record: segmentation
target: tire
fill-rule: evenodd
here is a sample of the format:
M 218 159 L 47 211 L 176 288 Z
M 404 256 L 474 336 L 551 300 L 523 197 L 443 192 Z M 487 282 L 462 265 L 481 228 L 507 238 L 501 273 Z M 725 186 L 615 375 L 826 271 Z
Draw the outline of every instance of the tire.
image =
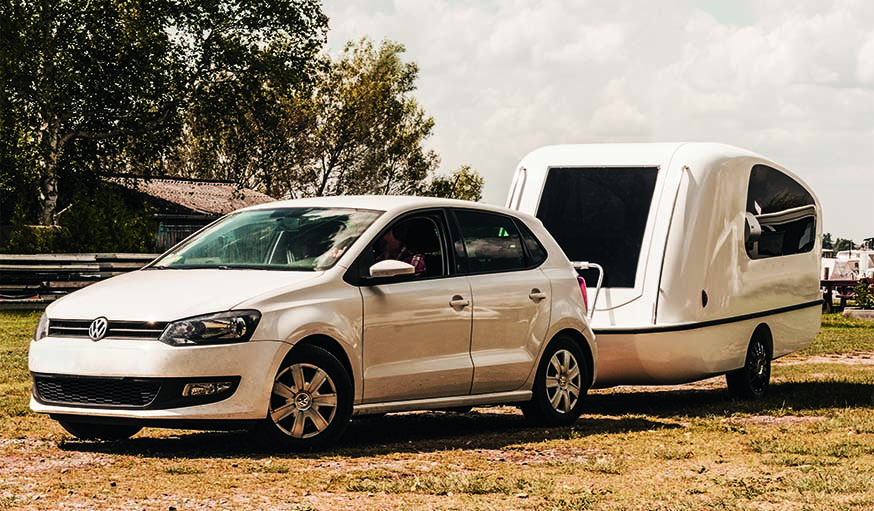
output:
M 104 440 L 109 441 L 124 440 L 130 438 L 143 428 L 137 425 L 125 425 L 103 424 L 81 422 L 69 421 L 57 421 L 67 432 L 80 439 L 85 440 Z
M 296 451 L 310 451 L 319 449 L 340 437 L 349 424 L 352 411 L 353 389 L 350 378 L 340 362 L 330 352 L 315 346 L 303 345 L 294 349 L 274 377 L 267 416 L 259 429 L 262 438 L 272 446 L 279 445 L 286 449 Z
M 536 424 L 555 426 L 569 425 L 575 422 L 582 414 L 584 399 L 591 382 L 590 374 L 583 351 L 576 342 L 565 336 L 557 336 L 547 347 L 543 355 L 535 376 L 532 399 L 520 407 L 526 419 Z
M 771 356 L 768 344 L 761 336 L 756 336 L 750 343 L 747 352 L 744 367 L 738 370 L 726 374 L 726 381 L 729 392 L 733 398 L 750 400 L 762 398 L 766 393 L 769 383 L 771 371 Z

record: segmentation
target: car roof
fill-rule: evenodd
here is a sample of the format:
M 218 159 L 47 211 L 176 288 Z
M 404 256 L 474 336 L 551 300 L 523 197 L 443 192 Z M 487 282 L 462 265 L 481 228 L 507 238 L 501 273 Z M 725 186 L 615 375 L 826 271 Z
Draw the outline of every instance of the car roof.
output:
M 317 197 L 276 201 L 248 207 L 241 210 L 250 210 L 301 207 L 328 207 L 364 209 L 387 212 L 394 214 L 400 213 L 404 211 L 426 207 L 445 207 L 468 208 L 498 212 L 518 216 L 529 217 L 529 215 L 502 207 L 469 201 L 428 197 L 393 195 L 346 195 L 342 196 Z

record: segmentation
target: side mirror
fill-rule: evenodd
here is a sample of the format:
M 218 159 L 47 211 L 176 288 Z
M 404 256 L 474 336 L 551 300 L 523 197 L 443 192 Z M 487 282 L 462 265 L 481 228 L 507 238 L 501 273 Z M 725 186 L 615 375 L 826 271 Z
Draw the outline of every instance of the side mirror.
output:
M 393 277 L 403 275 L 411 275 L 415 274 L 415 267 L 410 264 L 397 260 L 387 259 L 373 264 L 369 269 L 370 276 L 374 278 L 378 278 Z

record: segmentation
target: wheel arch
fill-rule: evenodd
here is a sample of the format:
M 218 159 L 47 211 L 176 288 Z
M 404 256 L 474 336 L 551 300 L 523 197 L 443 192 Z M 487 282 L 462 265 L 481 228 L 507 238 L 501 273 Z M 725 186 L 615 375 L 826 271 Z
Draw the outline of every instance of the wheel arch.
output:
M 355 390 L 355 373 L 353 370 L 350 358 L 339 342 L 329 336 L 321 334 L 314 334 L 301 339 L 289 350 L 285 357 L 285 360 L 294 355 L 300 346 L 307 345 L 315 346 L 325 350 L 332 354 L 340 363 L 348 375 Z
M 755 340 L 763 340 L 768 351 L 768 358 L 772 360 L 774 352 L 774 343 L 772 330 L 767 323 L 759 323 L 756 327 L 750 337 L 748 345 Z
M 584 354 L 588 369 L 590 371 L 589 378 L 589 385 L 595 384 L 594 383 L 596 372 L 594 355 L 591 348 L 590 344 L 584 334 L 577 330 L 570 328 L 566 328 L 556 333 L 550 340 L 550 343 L 555 338 L 561 335 L 564 335 L 572 339 L 580 348 Z

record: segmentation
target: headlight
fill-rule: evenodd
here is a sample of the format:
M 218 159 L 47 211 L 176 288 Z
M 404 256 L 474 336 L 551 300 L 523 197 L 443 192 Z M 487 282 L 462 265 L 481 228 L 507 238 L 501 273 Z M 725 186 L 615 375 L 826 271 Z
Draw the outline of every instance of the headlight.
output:
M 34 334 L 34 341 L 38 341 L 44 338 L 48 335 L 48 330 L 49 322 L 46 314 L 43 313 L 39 321 Z
M 260 312 L 253 310 L 241 310 L 224 312 L 193 317 L 173 322 L 168 324 L 159 338 L 161 342 L 174 346 L 220 344 L 245 342 L 250 339 L 261 317 Z

